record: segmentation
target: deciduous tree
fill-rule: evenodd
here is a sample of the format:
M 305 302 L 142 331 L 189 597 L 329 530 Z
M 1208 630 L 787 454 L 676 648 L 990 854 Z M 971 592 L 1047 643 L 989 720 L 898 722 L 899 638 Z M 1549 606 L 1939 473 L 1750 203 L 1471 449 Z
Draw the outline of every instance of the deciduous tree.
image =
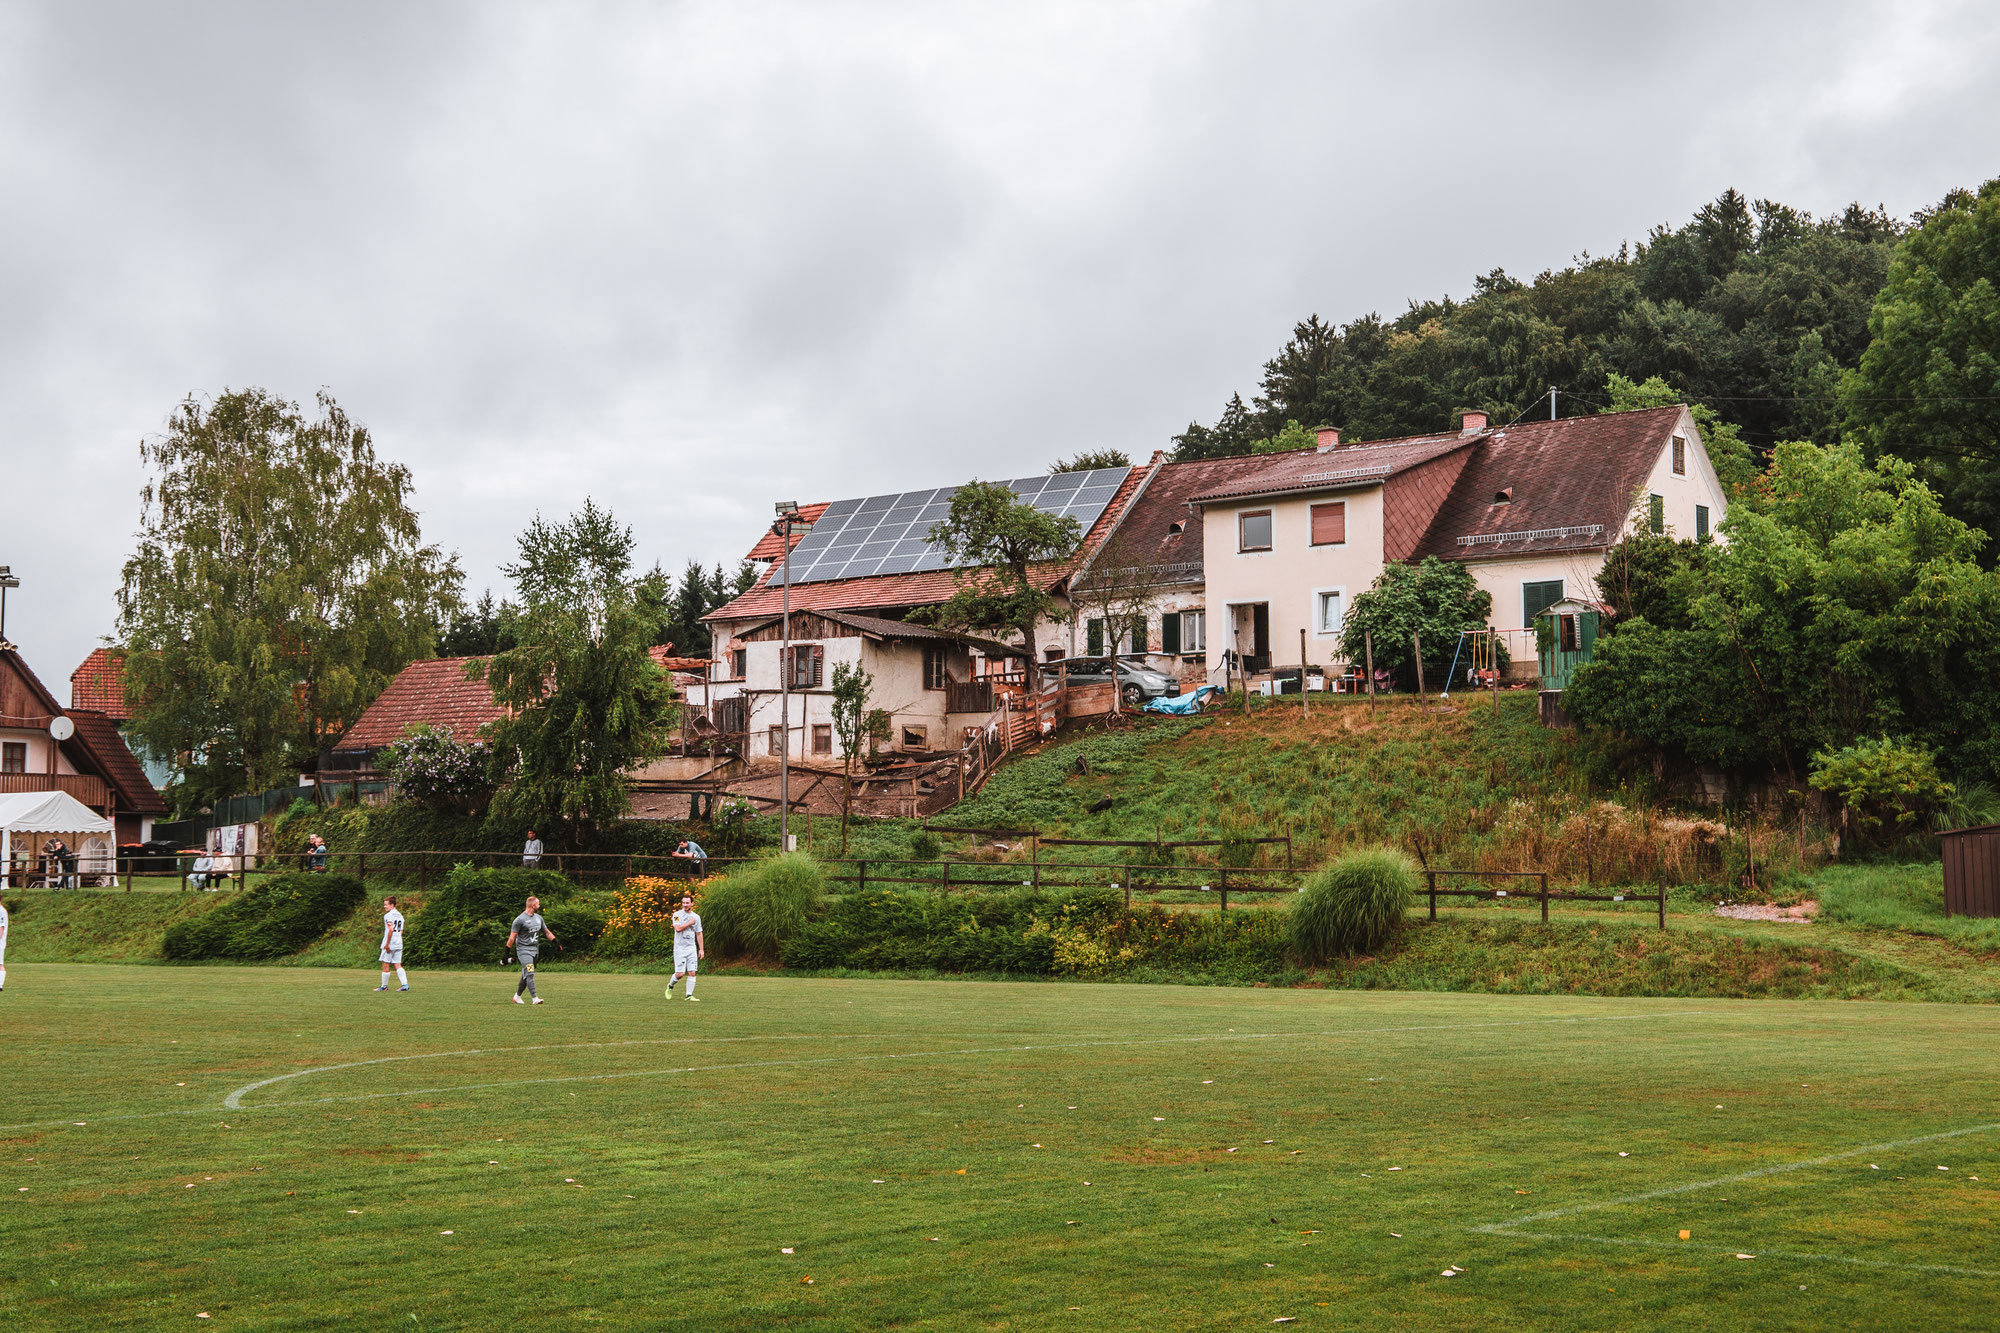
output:
M 954 592 L 948 600 L 919 614 L 930 623 L 957 630 L 1019 634 L 1032 665 L 1037 627 L 1044 619 L 1058 619 L 1066 614 L 1063 602 L 1049 590 L 1060 571 L 1050 567 L 1069 558 L 1081 541 L 1083 530 L 1073 517 L 1046 513 L 1023 501 L 1005 484 L 974 481 L 956 489 L 947 515 L 932 526 L 927 537 L 954 562 Z

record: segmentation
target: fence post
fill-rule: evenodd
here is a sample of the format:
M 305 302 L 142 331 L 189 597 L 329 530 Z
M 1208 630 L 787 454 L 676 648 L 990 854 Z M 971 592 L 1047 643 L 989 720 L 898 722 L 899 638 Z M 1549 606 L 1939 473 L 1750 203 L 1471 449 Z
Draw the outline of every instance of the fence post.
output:
M 1413 631 L 1412 638 L 1416 672 L 1417 691 L 1420 707 L 1425 703 L 1425 687 L 1421 651 L 1420 636 Z
M 367 852 L 356 852 L 355 856 L 357 872 L 357 879 L 365 883 L 366 873 L 366 862 Z
M 857 892 L 865 892 L 867 863 L 866 859 L 858 859 L 856 864 L 858 873 Z
M 1364 630 L 1364 648 L 1367 690 L 1371 712 L 1374 710 L 1376 690 L 1375 685 L 1372 652 L 1372 630 Z
M 947 860 L 942 861 L 943 879 L 943 891 L 948 893 L 951 887 L 950 880 L 951 863 Z
M 128 857 L 126 860 L 126 890 L 129 894 L 132 890 L 133 872 L 133 859 Z
M 1663 878 L 1658 886 L 1657 899 L 1659 928 L 1666 929 L 1665 912 L 1666 884 Z
M 1540 884 L 1541 914 L 1542 921 L 1545 925 L 1548 921 L 1549 900 L 1548 895 L 1548 874 L 1542 871 L 1539 875 Z
M 1034 842 L 1031 851 L 1031 881 L 1034 888 L 1039 889 L 1039 837 Z
M 176 861 L 180 869 L 180 888 L 182 892 L 188 891 L 188 863 L 187 859 L 176 854 Z
M 1220 910 L 1226 912 L 1228 904 L 1229 868 L 1225 865 L 1221 870 L 1219 887 L 1220 891 Z
M 428 865 L 428 857 L 426 852 L 420 851 L 418 869 L 418 890 L 420 894 L 427 891 L 428 877 L 427 873 Z
M 1286 855 L 1286 867 L 1287 871 L 1294 869 L 1292 827 L 1289 823 L 1285 837 Z
M 1436 871 L 1426 870 L 1429 896 L 1429 919 L 1434 922 L 1437 918 Z

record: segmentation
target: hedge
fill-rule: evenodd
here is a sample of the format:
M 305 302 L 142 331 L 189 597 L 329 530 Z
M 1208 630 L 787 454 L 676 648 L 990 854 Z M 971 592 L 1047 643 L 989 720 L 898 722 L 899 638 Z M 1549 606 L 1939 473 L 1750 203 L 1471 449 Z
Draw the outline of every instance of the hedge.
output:
M 271 879 L 242 892 L 206 915 L 170 926 L 163 939 L 163 956 L 176 960 L 220 959 L 259 960 L 277 958 L 302 950 L 354 911 L 364 898 L 366 888 L 358 878 L 342 874 L 296 872 Z
M 563 907 L 575 892 L 567 878 L 554 872 L 510 867 L 481 869 L 462 862 L 451 870 L 442 886 L 431 892 L 406 930 L 406 957 L 411 964 L 423 966 L 500 961 L 512 921 L 521 913 L 526 898 L 533 895 L 542 899 L 544 917 L 565 947 L 570 943 L 564 922 L 579 930 L 582 910 Z M 588 931 L 593 941 L 597 931 Z

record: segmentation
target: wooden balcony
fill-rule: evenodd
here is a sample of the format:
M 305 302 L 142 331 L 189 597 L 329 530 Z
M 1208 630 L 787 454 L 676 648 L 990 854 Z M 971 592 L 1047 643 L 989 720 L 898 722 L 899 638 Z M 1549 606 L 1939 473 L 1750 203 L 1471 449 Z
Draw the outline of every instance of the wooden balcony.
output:
M 107 808 L 109 798 L 107 782 L 95 775 L 30 773 L 0 773 L 0 795 L 30 792 L 63 791 L 86 805 L 101 811 Z

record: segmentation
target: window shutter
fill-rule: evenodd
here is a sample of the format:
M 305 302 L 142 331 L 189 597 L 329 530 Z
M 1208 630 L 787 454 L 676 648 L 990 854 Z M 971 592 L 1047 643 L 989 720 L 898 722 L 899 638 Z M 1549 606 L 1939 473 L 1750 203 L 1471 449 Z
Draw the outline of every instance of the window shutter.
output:
M 1133 617 L 1130 626 L 1131 651 L 1142 655 L 1147 651 L 1148 639 L 1148 623 L 1146 618 L 1142 615 Z
M 1665 529 L 1664 518 L 1664 501 L 1662 496 L 1655 494 L 1649 496 L 1649 507 L 1648 518 L 1650 531 L 1655 534 L 1663 534 Z
M 1345 523 L 1345 502 L 1330 502 L 1312 505 L 1310 509 L 1311 533 L 1311 545 L 1343 544 L 1346 540 Z
M 1683 437 L 1675 436 L 1672 440 L 1672 470 L 1675 475 L 1686 475 L 1686 442 Z
M 824 645 L 812 645 L 810 650 L 811 654 L 811 675 L 810 688 L 820 688 L 823 680 L 824 654 Z
M 1086 623 L 1087 655 L 1096 656 L 1103 654 L 1104 620 L 1092 617 Z
M 1168 613 L 1162 617 L 1161 642 L 1161 650 L 1163 654 L 1177 654 L 1181 652 L 1181 615 L 1173 613 Z
M 1696 518 L 1696 536 L 1698 540 L 1709 536 L 1710 526 L 1709 510 L 1707 506 L 1698 505 L 1695 510 Z

